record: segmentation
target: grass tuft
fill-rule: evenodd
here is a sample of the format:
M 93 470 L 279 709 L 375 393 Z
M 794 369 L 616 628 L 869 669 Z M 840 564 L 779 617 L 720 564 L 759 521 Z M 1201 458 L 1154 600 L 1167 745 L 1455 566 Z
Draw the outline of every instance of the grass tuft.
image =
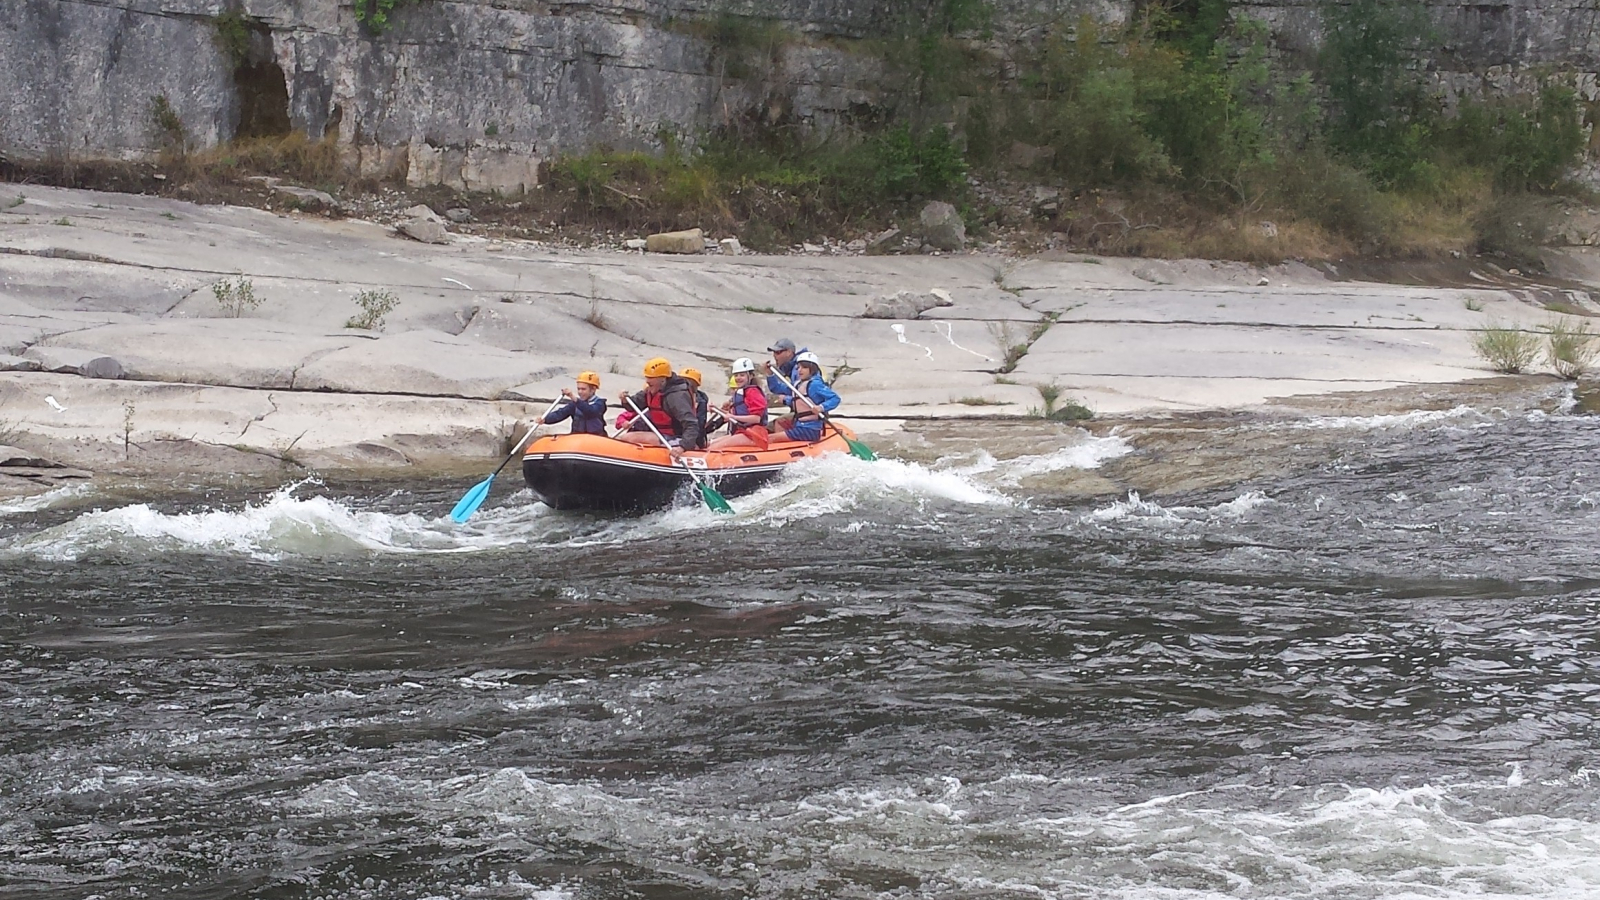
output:
M 1487 362 L 1494 371 L 1506 374 L 1519 374 L 1527 370 L 1539 356 L 1539 341 L 1536 335 L 1513 328 L 1501 326 L 1495 326 L 1482 330 L 1474 341 L 1474 347 L 1479 356 Z
M 1600 347 L 1595 344 L 1596 334 L 1592 331 L 1588 322 L 1581 322 L 1573 326 L 1565 319 L 1558 319 L 1546 326 L 1546 360 L 1563 379 L 1576 380 L 1588 371 Z

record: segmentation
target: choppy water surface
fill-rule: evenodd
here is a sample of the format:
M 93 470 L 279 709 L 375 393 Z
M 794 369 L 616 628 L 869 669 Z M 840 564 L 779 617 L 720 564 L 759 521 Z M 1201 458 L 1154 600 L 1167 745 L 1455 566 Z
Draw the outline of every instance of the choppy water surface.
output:
M 1084 436 L 1062 449 L 1003 462 L 975 455 L 930 465 L 829 459 L 750 499 L 730 521 L 693 507 L 622 521 L 557 515 L 509 494 L 459 529 L 443 517 L 467 483 L 401 491 L 299 483 L 270 494 L 129 498 L 67 492 L 0 508 L 0 895 L 45 897 L 1048 898 L 1600 896 L 1600 459 L 1595 418 L 1458 409 L 1440 413 L 1234 425 L 1239 457 L 1280 454 L 1283 474 L 1192 495 L 1081 500 L 1047 487 L 1097 465 L 1110 474 L 1147 454 L 1136 438 Z

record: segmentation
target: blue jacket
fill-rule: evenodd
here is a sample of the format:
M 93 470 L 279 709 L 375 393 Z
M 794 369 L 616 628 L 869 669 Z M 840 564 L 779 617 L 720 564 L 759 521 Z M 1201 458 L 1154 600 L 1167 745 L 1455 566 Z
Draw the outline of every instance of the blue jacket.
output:
M 802 396 L 821 407 L 825 412 L 831 412 L 839 406 L 841 399 L 835 391 L 818 376 L 801 383 L 796 383 L 796 388 L 800 391 Z M 795 410 L 796 415 L 801 414 L 799 410 Z
M 802 396 L 814 403 L 825 411 L 832 412 L 840 403 L 840 397 L 818 376 L 796 385 Z M 818 417 L 803 421 L 797 419 L 785 432 L 786 437 L 794 440 L 817 441 L 823 437 L 823 422 Z M 815 416 L 814 411 L 793 410 L 796 416 Z
M 787 405 L 790 398 L 790 390 L 779 377 L 779 371 L 790 383 L 797 384 L 799 379 L 796 358 L 801 353 L 809 352 L 805 347 L 796 351 L 795 355 L 785 367 L 774 366 L 774 374 L 768 376 L 766 384 L 768 393 L 777 401 L 777 405 Z
M 599 435 L 605 435 L 607 431 L 605 420 L 607 405 L 605 399 L 597 394 L 589 400 L 565 401 L 549 413 L 543 420 L 544 424 L 554 424 L 572 417 L 571 434 L 583 433 Z

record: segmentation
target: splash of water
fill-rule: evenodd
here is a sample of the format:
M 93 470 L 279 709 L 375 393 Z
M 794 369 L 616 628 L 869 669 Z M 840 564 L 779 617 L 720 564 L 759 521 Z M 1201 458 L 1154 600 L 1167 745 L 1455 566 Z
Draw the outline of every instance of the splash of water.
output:
M 1090 469 L 1132 451 L 1125 440 L 1095 437 L 1048 454 L 999 461 L 984 453 L 971 464 L 926 466 L 890 459 L 865 462 L 843 453 L 798 461 L 773 484 L 735 501 L 735 517 L 717 516 L 695 502 L 640 517 L 605 518 L 556 515 L 523 489 L 458 526 L 443 516 L 360 508 L 358 502 L 311 492 L 321 484 L 311 479 L 282 486 L 261 500 L 240 506 L 168 513 L 144 503 L 91 511 L 63 524 L 21 537 L 0 551 L 54 560 L 72 560 L 95 554 L 213 553 L 269 560 L 399 554 L 479 552 L 526 545 L 573 546 L 609 545 L 717 527 L 760 525 L 778 526 L 800 519 L 858 512 L 874 521 L 921 514 L 932 505 L 951 504 L 1005 508 L 1018 503 L 1001 489 L 1016 486 L 1022 478 L 1072 468 Z M 16 509 L 39 508 L 68 495 L 62 493 L 50 501 L 38 497 Z

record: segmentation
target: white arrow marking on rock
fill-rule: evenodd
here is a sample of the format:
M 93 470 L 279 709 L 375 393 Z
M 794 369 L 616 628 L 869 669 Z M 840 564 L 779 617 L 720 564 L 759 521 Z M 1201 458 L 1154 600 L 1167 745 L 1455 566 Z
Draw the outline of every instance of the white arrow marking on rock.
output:
M 929 358 L 932 359 L 933 355 L 931 348 L 909 341 L 906 336 L 905 331 L 905 326 L 900 323 L 895 323 L 890 326 L 896 334 L 900 343 L 906 344 L 923 349 Z

